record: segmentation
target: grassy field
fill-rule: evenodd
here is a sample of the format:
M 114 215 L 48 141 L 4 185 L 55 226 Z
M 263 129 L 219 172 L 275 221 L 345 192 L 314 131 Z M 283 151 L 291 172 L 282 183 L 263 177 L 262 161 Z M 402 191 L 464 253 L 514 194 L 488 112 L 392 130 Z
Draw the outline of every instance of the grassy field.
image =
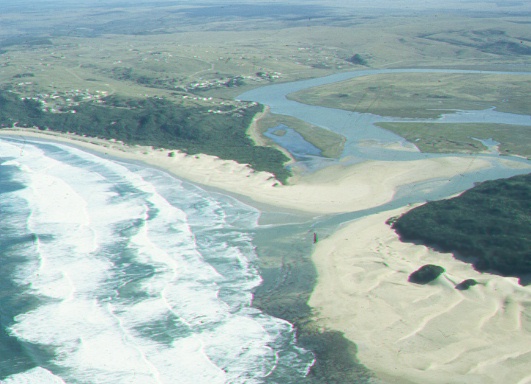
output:
M 524 126 L 497 124 L 481 124 L 469 123 L 465 124 L 435 123 L 381 123 L 377 125 L 395 133 L 417 146 L 422 152 L 431 153 L 478 153 L 488 150 L 478 139 L 483 140 L 492 139 L 500 144 L 497 150 L 503 155 L 516 155 L 531 158 L 531 127 Z
M 413 118 L 436 118 L 442 113 L 458 110 L 480 110 L 495 107 L 498 111 L 522 114 L 531 114 L 531 105 L 528 101 L 528 96 L 531 92 L 531 76 L 482 74 L 405 73 L 403 74 L 391 74 L 373 75 L 301 91 L 290 95 L 291 99 L 304 103 L 386 116 Z
M 118 92 L 127 96 L 142 97 L 146 94 L 177 98 L 194 83 L 243 77 L 243 84 L 233 87 L 213 87 L 193 93 L 209 97 L 229 99 L 250 88 L 276 82 L 321 76 L 331 73 L 365 68 L 408 67 L 506 68 L 507 64 L 516 69 L 529 65 L 531 61 L 527 50 L 531 39 L 524 17 L 489 14 L 480 18 L 454 13 L 431 13 L 408 15 L 398 11 L 364 10 L 354 11 L 323 7 L 309 7 L 304 16 L 295 17 L 281 7 L 271 7 L 275 12 L 248 18 L 236 15 L 216 18 L 209 14 L 203 17 L 183 12 L 185 7 L 170 3 L 166 6 L 151 7 L 147 6 L 126 7 L 122 4 L 105 8 L 78 7 L 51 9 L 46 8 L 30 17 L 21 13 L 5 11 L 2 16 L 5 21 L 0 28 L 0 48 L 3 52 L 0 70 L 0 84 L 18 83 L 16 76 L 25 73 L 33 73 L 32 85 L 22 90 L 27 94 L 45 92 L 51 89 L 93 88 Z M 349 59 L 357 53 L 367 65 L 353 64 Z M 260 77 L 257 73 L 269 75 Z
M 295 10 L 287 5 L 266 8 L 257 4 L 223 10 L 215 5 L 195 8 L 189 4 L 160 3 L 157 7 L 145 5 L 130 6 L 110 2 L 106 6 L 40 5 L 39 12 L 27 13 L 14 6 L 2 10 L 3 22 L 0 27 L 0 87 L 13 90 L 25 98 L 42 94 L 54 94 L 65 99 L 75 90 L 134 98 L 161 97 L 174 103 L 180 108 L 205 108 L 215 110 L 231 105 L 234 97 L 249 89 L 269 84 L 321 76 L 337 72 L 373 68 L 412 67 L 429 67 L 519 70 L 531 64 L 529 50 L 531 36 L 526 16 L 491 12 L 478 16 L 470 13 L 429 11 L 422 13 L 408 14 L 399 9 L 344 8 L 317 4 Z M 531 86 L 531 81 L 522 77 L 500 76 L 467 77 L 459 75 L 389 75 L 361 79 L 306 93 L 303 101 L 385 115 L 427 117 L 438 114 L 433 109 L 473 109 L 495 106 L 500 110 L 527 114 L 530 108 L 526 102 Z M 316 146 L 337 148 L 337 141 L 326 132 L 291 122 L 291 126 Z M 362 59 L 363 65 L 352 59 L 354 55 Z M 335 157 L 333 149 L 325 152 Z

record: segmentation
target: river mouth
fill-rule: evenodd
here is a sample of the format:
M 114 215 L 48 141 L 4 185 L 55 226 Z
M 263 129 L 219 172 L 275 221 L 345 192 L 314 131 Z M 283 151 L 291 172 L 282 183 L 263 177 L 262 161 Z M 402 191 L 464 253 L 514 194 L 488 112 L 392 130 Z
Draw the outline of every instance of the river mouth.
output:
M 274 315 L 287 319 L 298 327 L 301 343 L 315 352 L 318 363 L 334 365 L 335 361 L 329 361 L 317 352 L 327 344 L 323 340 L 326 335 L 313 332 L 310 327 L 319 326 L 308 315 L 313 310 L 307 304 L 317 282 L 317 273 L 310 259 L 312 234 L 317 234 L 321 240 L 333 233 L 342 225 L 348 222 L 409 205 L 447 198 L 473 187 L 475 183 L 512 176 L 529 172 L 530 161 L 515 156 L 501 157 L 495 149 L 498 143 L 493 140 L 482 140 L 484 145 L 491 149 L 490 153 L 474 154 L 433 154 L 420 152 L 414 144 L 399 136 L 375 125 L 382 122 L 410 122 L 451 123 L 488 122 L 531 126 L 530 116 L 501 113 L 491 109 L 476 111 L 449 111 L 436 119 L 413 119 L 395 118 L 302 104 L 285 98 L 288 94 L 304 89 L 366 75 L 381 73 L 421 72 L 486 73 L 481 71 L 423 70 L 408 69 L 403 70 L 375 70 L 346 73 L 315 79 L 264 87 L 239 95 L 239 99 L 259 102 L 268 106 L 272 113 L 291 116 L 342 135 L 346 138 L 344 150 L 337 159 L 325 158 L 310 144 L 293 133 L 293 129 L 287 126 L 275 127 L 266 132 L 266 136 L 291 153 L 295 161 L 291 166 L 299 168 L 304 172 L 311 173 L 335 165 L 346 165 L 372 161 L 411 161 L 441 158 L 460 157 L 470 162 L 470 167 L 463 173 L 448 177 L 435 177 L 419 182 L 404 185 L 396 190 L 392 199 L 381 205 L 338 214 L 315 217 L 307 222 L 307 229 L 303 230 L 304 223 L 297 226 L 298 234 L 290 243 L 297 244 L 297 256 L 292 247 L 289 255 L 283 255 L 276 251 L 268 252 L 267 242 L 261 242 L 260 235 L 256 239 L 260 250 L 259 257 L 260 263 L 267 262 L 267 254 L 276 255 L 276 261 L 267 268 L 262 268 L 264 283 L 257 291 L 255 304 Z M 268 295 L 278 298 L 293 298 L 289 306 L 272 306 L 268 303 L 278 303 Z M 362 369 L 356 375 L 360 383 L 364 381 L 365 367 L 357 367 L 355 354 L 352 360 L 352 369 Z M 491 164 L 483 169 L 472 171 L 474 163 L 478 158 Z M 270 231 L 278 231 L 275 236 L 281 238 L 280 233 L 285 234 L 285 229 L 273 225 Z M 349 347 L 339 347 L 339 343 L 331 349 L 340 349 L 343 355 L 347 356 Z M 319 368 L 313 373 L 319 376 Z
M 472 165 L 478 158 L 490 162 L 490 167 L 465 173 L 442 179 L 434 178 L 410 185 L 404 185 L 397 190 L 392 200 L 381 206 L 335 215 L 324 216 L 315 220 L 314 227 L 327 233 L 345 222 L 410 204 L 442 199 L 473 187 L 475 183 L 518 175 L 529 172 L 530 161 L 522 157 L 514 156 L 500 156 L 497 147 L 499 143 L 490 138 L 484 139 L 472 138 L 481 142 L 486 148 L 485 153 L 466 154 L 460 153 L 421 153 L 415 145 L 402 137 L 376 125 L 383 122 L 418 122 L 448 124 L 477 122 L 527 126 L 531 127 L 531 116 L 500 112 L 492 108 L 481 110 L 454 110 L 441 114 L 437 119 L 425 119 L 397 118 L 304 104 L 288 99 L 289 94 L 306 89 L 359 77 L 380 74 L 405 73 L 494 74 L 505 74 L 529 76 L 531 72 L 514 72 L 438 69 L 382 69 L 340 73 L 320 78 L 277 84 L 258 88 L 242 94 L 237 99 L 257 102 L 267 105 L 272 113 L 291 116 L 313 125 L 332 131 L 345 137 L 346 141 L 343 152 L 337 159 L 323 157 L 319 150 L 290 127 L 282 125 L 270 129 L 266 132 L 266 136 L 291 153 L 296 161 L 289 165 L 308 174 L 335 165 L 345 166 L 370 161 L 410 161 L 453 157 L 465 158 Z

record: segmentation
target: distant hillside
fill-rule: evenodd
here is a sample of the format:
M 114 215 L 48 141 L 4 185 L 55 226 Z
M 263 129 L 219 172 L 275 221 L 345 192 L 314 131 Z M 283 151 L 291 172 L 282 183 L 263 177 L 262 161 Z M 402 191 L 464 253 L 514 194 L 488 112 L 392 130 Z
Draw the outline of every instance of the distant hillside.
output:
M 421 243 L 441 251 L 454 253 L 456 258 L 472 263 L 478 271 L 487 271 L 508 276 L 522 277 L 527 274 L 531 274 L 531 174 L 499 180 L 484 182 L 455 198 L 427 203 L 404 214 L 393 223 L 393 227 L 400 236 L 402 241 Z

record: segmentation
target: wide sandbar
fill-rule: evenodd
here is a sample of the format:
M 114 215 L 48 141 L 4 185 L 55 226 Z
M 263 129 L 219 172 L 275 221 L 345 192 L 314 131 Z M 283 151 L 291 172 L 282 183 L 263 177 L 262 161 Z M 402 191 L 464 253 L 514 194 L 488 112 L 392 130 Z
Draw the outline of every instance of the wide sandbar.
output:
M 176 151 L 138 146 L 128 146 L 119 142 L 81 137 L 74 135 L 23 129 L 16 130 L 4 129 L 0 133 L 21 138 L 27 136 L 66 142 L 114 157 L 138 161 L 164 169 L 176 176 L 192 182 L 220 189 L 244 197 L 249 201 L 312 214 L 325 214 L 347 212 L 373 207 L 390 201 L 400 186 L 440 177 L 448 178 L 459 174 L 490 167 L 490 163 L 486 160 L 451 157 L 410 161 L 369 161 L 353 165 L 335 165 L 308 175 L 296 175 L 289 180 L 289 185 L 281 185 L 270 173 L 253 171 L 249 166 L 207 155 L 189 155 Z

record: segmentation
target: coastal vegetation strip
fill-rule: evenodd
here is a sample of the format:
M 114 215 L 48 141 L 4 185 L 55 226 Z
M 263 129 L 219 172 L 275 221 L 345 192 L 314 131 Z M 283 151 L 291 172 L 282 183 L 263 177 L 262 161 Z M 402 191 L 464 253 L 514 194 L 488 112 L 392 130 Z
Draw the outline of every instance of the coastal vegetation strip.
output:
M 427 203 L 408 212 L 394 221 L 392 225 L 403 241 L 421 243 L 445 252 L 452 252 L 456 258 L 472 263 L 477 270 L 497 273 L 507 276 L 523 277 L 531 273 L 531 183 L 531 173 L 500 180 L 484 182 L 455 198 Z
M 489 123 L 421 123 L 404 122 L 394 123 L 378 123 L 377 126 L 393 132 L 415 145 L 421 152 L 430 153 L 479 153 L 489 150 L 481 141 L 489 139 L 499 143 L 492 149 L 504 155 L 516 155 L 531 158 L 531 127 L 527 126 Z
M 75 105 L 67 105 L 53 112 L 45 109 L 42 102 L 33 98 L 22 98 L 15 93 L 4 90 L 0 92 L 0 102 L 2 106 L 0 113 L 0 126 L 5 127 L 37 127 L 42 130 L 74 133 L 98 138 L 118 140 L 131 145 L 141 145 L 180 150 L 189 154 L 205 153 L 224 159 L 234 160 L 243 164 L 249 164 L 254 170 L 270 172 L 281 182 L 286 182 L 291 173 L 283 165 L 290 159 L 278 150 L 270 147 L 256 146 L 246 133 L 254 115 L 262 110 L 264 106 L 254 103 L 245 103 L 235 110 L 233 106 L 228 106 L 220 113 L 213 113 L 205 107 L 187 108 L 161 98 L 134 99 L 121 97 L 114 95 L 101 98 L 96 101 L 80 102 Z

